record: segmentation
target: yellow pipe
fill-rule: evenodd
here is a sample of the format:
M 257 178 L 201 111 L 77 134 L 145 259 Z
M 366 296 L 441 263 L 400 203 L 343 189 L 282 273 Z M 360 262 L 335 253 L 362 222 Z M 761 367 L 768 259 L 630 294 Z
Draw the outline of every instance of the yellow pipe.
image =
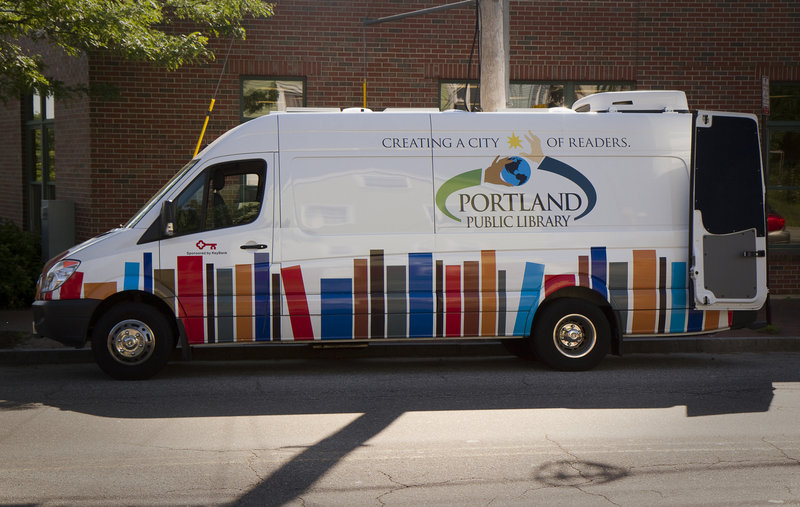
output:
M 212 112 L 215 101 L 215 99 L 211 99 L 210 105 L 204 123 L 200 136 L 197 143 L 193 158 L 196 157 L 200 150 L 200 148 L 209 120 L 211 112 Z
M 367 82 L 366 78 L 364 78 L 363 83 L 363 108 L 367 108 Z

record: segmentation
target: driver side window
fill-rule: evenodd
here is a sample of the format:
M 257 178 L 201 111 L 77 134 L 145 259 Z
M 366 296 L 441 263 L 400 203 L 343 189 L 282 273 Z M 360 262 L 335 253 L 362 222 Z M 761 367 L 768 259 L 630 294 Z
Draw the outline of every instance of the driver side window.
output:
M 263 160 L 245 160 L 220 164 L 208 168 L 191 183 L 175 200 L 175 236 L 242 225 L 254 222 L 259 215 L 263 200 L 266 164 Z

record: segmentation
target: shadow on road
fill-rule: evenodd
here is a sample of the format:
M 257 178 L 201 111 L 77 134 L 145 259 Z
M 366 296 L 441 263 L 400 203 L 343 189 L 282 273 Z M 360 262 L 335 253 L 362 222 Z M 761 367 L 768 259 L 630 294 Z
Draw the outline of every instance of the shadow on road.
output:
M 577 373 L 554 372 L 540 365 L 509 357 L 399 360 L 392 358 L 239 362 L 199 362 L 171 364 L 161 376 L 144 382 L 111 381 L 91 365 L 12 367 L 0 369 L 0 411 L 46 406 L 108 418 L 175 418 L 346 413 L 360 415 L 354 421 L 296 456 L 238 500 L 240 504 L 279 505 L 298 497 L 345 456 L 373 438 L 404 413 L 415 411 L 444 411 L 561 408 L 584 409 L 632 409 L 686 406 L 687 417 L 768 411 L 773 398 L 773 382 L 800 382 L 800 357 L 796 354 L 771 354 L 770 361 L 756 360 L 757 355 L 712 355 L 633 356 L 607 359 L 597 370 Z M 596 462 L 593 472 L 612 481 L 621 473 Z M 558 475 L 558 470 L 539 470 L 545 476 Z

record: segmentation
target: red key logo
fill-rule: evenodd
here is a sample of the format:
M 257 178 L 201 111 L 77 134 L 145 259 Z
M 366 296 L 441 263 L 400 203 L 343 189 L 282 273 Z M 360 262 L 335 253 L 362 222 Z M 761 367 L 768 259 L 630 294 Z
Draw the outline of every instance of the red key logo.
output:
M 196 243 L 196 246 L 199 250 L 203 250 L 206 246 L 210 247 L 210 250 L 216 250 L 217 244 L 218 243 L 205 243 L 204 241 L 200 240 Z

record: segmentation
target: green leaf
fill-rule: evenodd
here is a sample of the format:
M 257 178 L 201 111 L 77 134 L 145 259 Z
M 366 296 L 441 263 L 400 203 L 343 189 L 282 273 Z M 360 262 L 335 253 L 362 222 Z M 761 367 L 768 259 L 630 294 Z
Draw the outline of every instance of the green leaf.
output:
M 209 37 L 233 36 L 244 40 L 245 35 L 244 20 L 248 18 L 265 18 L 273 15 L 273 3 L 258 0 L 46 0 L 0 0 L 0 100 L 5 101 L 36 89 L 43 93 L 64 92 L 68 88 L 49 77 L 40 55 L 34 51 L 23 49 L 29 45 L 12 42 L 25 40 L 49 43 L 74 56 L 91 51 L 106 51 L 115 56 L 130 60 L 152 62 L 173 71 L 183 65 L 214 60 L 214 53 L 207 47 Z M 89 88 L 85 86 L 72 87 L 72 91 Z

